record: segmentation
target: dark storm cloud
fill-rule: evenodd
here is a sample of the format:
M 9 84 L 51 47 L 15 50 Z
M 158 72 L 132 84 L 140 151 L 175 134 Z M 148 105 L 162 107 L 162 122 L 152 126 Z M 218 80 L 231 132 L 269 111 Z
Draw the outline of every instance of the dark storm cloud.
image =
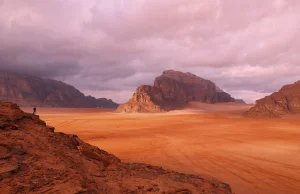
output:
M 300 2 L 296 0 L 201 0 L 102 0 L 53 0 L 49 1 L 31 0 L 0 0 L 0 69 L 58 79 L 74 85 L 88 93 L 100 96 L 105 95 L 120 102 L 128 98 L 138 85 L 145 84 L 152 84 L 154 78 L 166 69 L 177 69 L 185 72 L 190 71 L 200 76 L 214 81 L 225 90 L 250 102 L 278 89 L 284 84 L 291 83 L 299 79 L 300 70 L 299 66 L 300 60 L 298 53 L 300 49 Z

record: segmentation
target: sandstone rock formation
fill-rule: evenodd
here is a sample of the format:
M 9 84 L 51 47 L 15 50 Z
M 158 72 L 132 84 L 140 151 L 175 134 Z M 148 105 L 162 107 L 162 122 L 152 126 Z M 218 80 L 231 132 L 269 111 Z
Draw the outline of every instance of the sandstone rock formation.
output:
M 94 107 L 113 108 L 117 108 L 118 104 L 115 103 L 111 100 L 104 98 L 97 99 L 90 96 L 86 96 L 74 87 L 59 81 L 47 79 L 37 78 L 39 77 L 20 75 L 3 71 L 0 71 L 0 101 L 6 101 L 16 103 L 21 106 L 28 106 L 51 107 L 75 107 L 90 108 Z
M 49 127 L 35 115 L 22 112 L 17 105 L 9 103 L 0 103 L 0 177 L 1 193 L 73 193 L 126 194 L 130 193 L 143 194 L 149 193 L 170 194 L 184 193 L 189 194 L 195 193 L 196 194 L 228 194 L 232 193 L 229 185 L 215 180 L 208 180 L 196 175 L 188 175 L 171 171 L 165 170 L 161 168 L 145 164 L 127 163 L 123 163 L 115 156 L 82 141 L 75 135 L 69 135 L 62 133 L 55 133 L 53 127 Z
M 169 71 L 164 71 L 162 75 L 156 78 L 154 82 L 154 86 L 142 86 L 138 88 L 132 99 L 130 99 L 128 103 L 119 106 L 117 110 L 119 112 L 161 112 L 171 110 L 180 109 L 184 108 L 188 101 L 198 101 L 207 103 L 228 102 L 233 102 L 237 101 L 228 94 L 220 89 L 216 84 L 208 80 L 206 80 L 195 75 L 190 73 L 184 73 L 177 71 L 171 70 L 167 70 Z
M 300 113 L 300 81 L 296 82 L 296 83 L 284 86 L 277 92 L 274 93 L 269 96 L 267 96 L 264 98 L 256 101 L 256 105 L 250 109 L 250 110 L 245 113 L 245 116 L 250 117 L 279 117 L 280 115 L 291 114 Z
M 165 98 L 174 100 L 179 103 L 185 103 L 190 100 L 199 101 L 207 103 L 228 102 L 235 102 L 234 98 L 233 98 L 228 94 L 223 91 L 212 82 L 199 77 L 193 74 L 189 73 L 184 73 L 177 71 L 172 70 L 168 70 L 163 72 L 163 74 L 155 79 L 154 86 L 162 88 L 163 93 Z
M 165 112 L 165 110 L 161 106 L 161 102 L 163 102 L 163 95 L 161 89 L 161 88 L 150 86 L 143 85 L 145 86 L 140 86 L 137 90 L 133 95 L 133 97 L 127 102 L 128 103 L 122 104 L 118 107 L 117 112 L 142 112 L 146 113 L 151 112 Z

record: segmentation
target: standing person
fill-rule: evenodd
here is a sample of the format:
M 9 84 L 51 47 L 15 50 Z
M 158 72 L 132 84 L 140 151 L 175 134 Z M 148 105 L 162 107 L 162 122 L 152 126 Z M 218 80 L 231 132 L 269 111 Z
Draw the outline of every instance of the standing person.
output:
M 35 106 L 33 109 L 33 114 L 36 115 L 36 110 L 37 110 Z

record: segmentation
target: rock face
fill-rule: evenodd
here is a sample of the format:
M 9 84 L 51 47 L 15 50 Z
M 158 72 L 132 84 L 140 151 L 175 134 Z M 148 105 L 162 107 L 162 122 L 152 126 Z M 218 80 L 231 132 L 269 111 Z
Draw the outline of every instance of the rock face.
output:
M 139 87 L 136 92 L 133 96 L 127 103 L 123 104 L 118 107 L 117 112 L 142 112 L 146 113 L 151 112 L 165 112 L 165 110 L 161 106 L 161 102 L 163 102 L 163 96 L 161 88 L 151 86 L 147 86 L 145 85 Z
M 185 103 L 191 100 L 199 101 L 207 103 L 228 102 L 235 102 L 234 98 L 233 98 L 228 94 L 224 92 L 219 88 L 212 82 L 199 77 L 193 74 L 189 73 L 184 73 L 177 71 L 172 70 L 168 70 L 163 72 L 163 74 L 155 79 L 154 86 L 162 88 L 163 93 L 165 98 L 174 100 L 179 103 Z
M 138 88 L 137 89 L 133 96 L 127 103 L 123 104 L 118 107 L 117 112 L 134 113 L 134 112 L 151 113 L 157 113 L 169 111 L 171 110 L 184 108 L 185 103 L 180 104 L 174 99 L 169 98 L 165 98 L 164 94 L 163 93 L 162 88 L 154 86 L 143 85 Z
M 215 180 L 208 180 L 196 175 L 188 175 L 171 171 L 165 170 L 161 168 L 145 164 L 127 163 L 123 163 L 115 156 L 82 141 L 75 135 L 69 135 L 62 133 L 55 133 L 53 127 L 49 127 L 35 115 L 22 112 L 17 105 L 9 103 L 0 103 L 0 177 L 1 193 L 89 193 L 97 193 L 101 194 L 118 193 L 122 194 L 133 193 L 141 194 L 152 193 L 156 194 L 167 193 L 171 194 L 182 193 L 190 194 L 193 193 L 210 194 L 214 193 L 219 194 L 228 194 L 232 193 L 229 185 Z
M 267 96 L 264 98 L 256 101 L 256 105 L 250 109 L 250 110 L 245 113 L 245 116 L 250 117 L 279 117 L 280 115 L 291 114 L 300 113 L 300 81 L 296 82 L 296 83 L 282 87 L 279 91 L 274 93 L 269 96 Z
M 97 99 L 90 96 L 86 96 L 74 87 L 59 81 L 47 79 L 44 79 L 32 76 L 27 76 L 1 71 L 0 72 L 0 101 L 7 101 L 11 102 L 16 103 L 21 106 L 28 106 L 51 107 L 71 107 L 90 108 L 94 107 L 113 108 L 117 108 L 118 104 L 115 103 L 111 100 L 104 98 Z
M 236 100 L 230 96 L 230 95 L 223 91 L 212 82 L 199 77 L 193 74 L 189 73 L 184 73 L 177 71 L 171 70 L 167 70 L 169 71 L 164 71 L 162 75 L 156 78 L 154 82 L 154 86 L 142 86 L 138 88 L 132 99 L 130 99 L 128 103 L 122 105 L 116 110 L 119 112 L 159 112 L 171 110 L 184 108 L 188 101 L 198 101 L 207 103 L 228 102 L 235 102 Z

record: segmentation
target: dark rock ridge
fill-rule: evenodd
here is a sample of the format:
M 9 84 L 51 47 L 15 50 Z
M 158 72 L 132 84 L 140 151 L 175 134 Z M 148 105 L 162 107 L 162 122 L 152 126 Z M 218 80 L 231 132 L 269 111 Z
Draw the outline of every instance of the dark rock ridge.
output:
M 117 108 L 118 104 L 115 103 L 111 100 L 104 98 L 97 99 L 90 96 L 86 96 L 74 87 L 59 81 L 48 79 L 43 79 L 38 77 L 21 75 L 4 71 L 0 71 L 0 101 L 7 101 L 11 102 L 16 103 L 21 106 L 28 106 L 51 107 L 67 107 L 90 108 L 94 107 L 113 108 Z
M 299 81 L 292 84 L 283 86 L 279 91 L 274 93 L 269 96 L 267 96 L 264 98 L 256 101 L 256 105 L 249 110 L 244 115 L 248 117 L 278 117 L 282 115 L 300 113 L 300 81 Z
M 246 102 L 242 99 L 235 99 L 236 104 L 237 103 L 246 104 Z
M 122 163 L 119 158 L 96 147 L 90 145 L 81 140 L 75 135 L 54 132 L 54 128 L 47 126 L 45 122 L 41 121 L 38 116 L 22 112 L 16 104 L 8 103 L 0 103 L 0 177 L 1 193 L 58 193 L 66 193 L 107 194 L 126 194 L 130 193 L 143 194 L 149 193 L 160 194 L 176 194 L 180 193 L 193 194 L 232 194 L 230 186 L 217 180 L 209 179 L 194 175 L 189 175 L 163 169 L 163 168 L 145 164 L 129 163 Z
M 120 105 L 117 111 L 120 112 L 160 112 L 184 108 L 188 101 L 198 101 L 206 103 L 231 102 L 236 102 L 236 99 L 232 98 L 229 94 L 220 89 L 216 84 L 208 80 L 206 80 L 195 75 L 190 73 L 184 73 L 177 71 L 171 70 L 167 70 L 169 71 L 164 71 L 162 75 L 156 78 L 154 82 L 154 86 L 142 86 L 138 88 L 132 99 L 129 100 L 126 104 Z

